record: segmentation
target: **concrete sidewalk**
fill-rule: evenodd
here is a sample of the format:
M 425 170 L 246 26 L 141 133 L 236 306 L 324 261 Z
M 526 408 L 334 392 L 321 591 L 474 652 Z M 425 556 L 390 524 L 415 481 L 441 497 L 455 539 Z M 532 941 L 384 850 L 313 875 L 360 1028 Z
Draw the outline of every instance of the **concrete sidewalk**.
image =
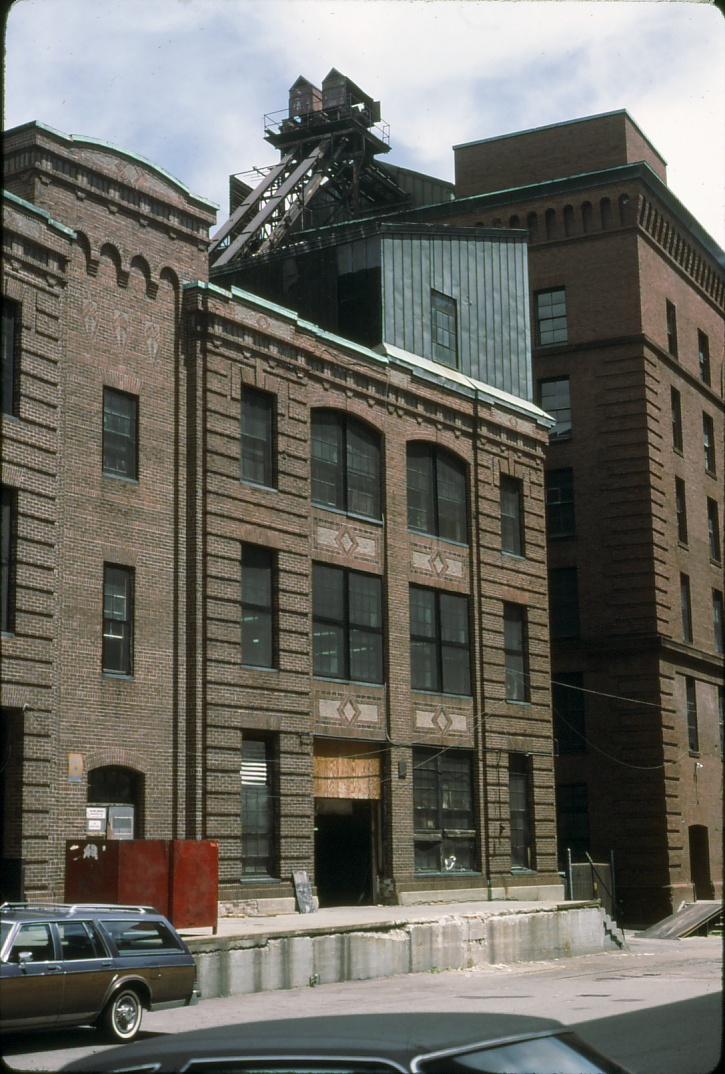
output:
M 323 908 L 307 914 L 298 913 L 235 917 L 219 917 L 217 937 L 273 936 L 303 934 L 307 935 L 317 932 L 345 931 L 375 927 L 386 929 L 414 922 L 429 921 L 451 916 L 482 915 L 495 915 L 508 913 L 532 912 L 555 909 L 560 905 L 570 908 L 574 906 L 593 906 L 599 903 L 573 903 L 509 900 L 480 901 L 402 905 L 372 905 Z M 206 938 L 212 935 L 210 928 L 190 928 L 178 930 L 185 939 Z
M 181 930 L 196 960 L 201 996 L 208 998 L 406 974 L 548 959 L 621 949 L 625 939 L 597 903 L 499 901 L 424 905 L 344 907 L 266 917 L 221 917 L 217 936 L 204 929 Z

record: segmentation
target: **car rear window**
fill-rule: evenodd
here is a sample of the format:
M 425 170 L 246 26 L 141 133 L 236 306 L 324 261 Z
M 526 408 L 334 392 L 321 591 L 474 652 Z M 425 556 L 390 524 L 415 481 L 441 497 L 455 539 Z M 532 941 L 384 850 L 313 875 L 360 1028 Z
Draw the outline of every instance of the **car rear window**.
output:
M 581 1041 L 566 1040 L 556 1036 L 544 1036 L 452 1055 L 448 1054 L 437 1058 L 419 1060 L 415 1068 L 422 1074 L 515 1074 L 530 1074 L 535 1071 L 539 1074 L 617 1074 L 622 1069 L 602 1056 L 598 1056 Z
M 104 918 L 100 920 L 104 928 L 111 936 L 120 954 L 169 953 L 175 953 L 182 949 L 180 943 L 166 925 L 158 921 L 108 919 Z

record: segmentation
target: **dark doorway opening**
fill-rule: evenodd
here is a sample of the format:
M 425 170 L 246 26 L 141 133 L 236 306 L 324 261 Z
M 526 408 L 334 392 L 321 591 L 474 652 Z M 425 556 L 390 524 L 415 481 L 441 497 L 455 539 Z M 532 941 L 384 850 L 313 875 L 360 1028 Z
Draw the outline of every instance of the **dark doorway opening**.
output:
M 691 880 L 693 885 L 696 900 L 714 900 L 714 886 L 712 882 L 710 868 L 709 837 L 708 828 L 703 825 L 694 825 L 689 827 L 689 845 Z
M 122 805 L 132 805 L 134 809 L 134 825 L 133 838 L 143 838 L 144 826 L 144 778 L 142 774 L 132 769 L 122 766 L 109 765 L 91 769 L 88 774 L 88 787 L 87 798 L 88 804 Z
M 330 799 L 317 799 L 315 821 L 315 880 L 320 907 L 370 904 L 373 898 L 374 846 L 374 813 L 377 803 L 370 800 Z
M 23 829 L 23 785 L 22 781 L 23 761 L 24 724 L 22 710 L 4 709 L 0 711 L 0 901 L 16 901 L 24 899 L 24 884 L 22 851 Z

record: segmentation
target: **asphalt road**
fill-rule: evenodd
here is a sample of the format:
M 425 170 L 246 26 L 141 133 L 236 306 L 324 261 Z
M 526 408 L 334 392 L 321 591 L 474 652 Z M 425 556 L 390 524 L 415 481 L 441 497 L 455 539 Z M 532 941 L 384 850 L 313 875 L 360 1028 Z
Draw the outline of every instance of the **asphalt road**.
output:
M 648 941 L 631 938 L 628 951 L 543 962 L 489 967 L 481 969 L 404 976 L 210 1000 L 191 1008 L 144 1016 L 144 1035 L 176 1032 L 207 1026 L 281 1018 L 358 1013 L 429 1012 L 431 1016 L 444 1017 L 446 1012 L 524 1013 L 553 1019 L 574 1026 L 583 1038 L 636 1074 L 705 1074 L 718 1068 L 722 1041 L 722 941 L 715 937 L 682 940 Z M 15 1035 L 3 1038 L 3 1055 L 8 1066 L 15 1070 L 56 1071 L 72 1059 L 101 1050 L 102 1046 L 92 1030 L 69 1030 L 23 1038 Z

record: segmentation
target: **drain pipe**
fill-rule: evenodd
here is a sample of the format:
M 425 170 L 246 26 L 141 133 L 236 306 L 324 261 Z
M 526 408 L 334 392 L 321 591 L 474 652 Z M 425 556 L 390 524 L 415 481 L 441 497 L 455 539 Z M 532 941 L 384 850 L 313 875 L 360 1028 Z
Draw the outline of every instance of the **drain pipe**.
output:
M 481 591 L 482 587 L 479 521 L 480 517 L 479 466 L 480 400 L 478 387 L 474 391 L 473 466 L 473 491 L 474 503 L 473 518 L 476 529 L 473 539 L 473 553 L 475 569 L 475 587 L 473 591 L 478 607 L 478 650 L 475 671 L 480 701 L 479 720 L 475 720 L 475 742 L 480 748 L 480 769 L 482 808 L 482 847 L 485 851 L 488 902 L 493 900 L 491 868 L 490 825 L 488 793 L 487 752 L 483 663 L 483 624 Z

